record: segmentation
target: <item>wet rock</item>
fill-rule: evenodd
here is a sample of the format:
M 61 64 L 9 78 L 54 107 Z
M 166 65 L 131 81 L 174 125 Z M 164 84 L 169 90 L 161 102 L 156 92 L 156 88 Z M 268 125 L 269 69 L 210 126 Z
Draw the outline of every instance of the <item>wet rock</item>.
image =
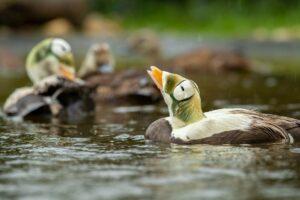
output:
M 7 99 L 4 105 L 3 110 L 7 117 L 25 119 L 38 116 L 45 117 L 49 117 L 53 116 L 62 119 L 71 119 L 75 118 L 78 119 L 83 118 L 88 115 L 88 113 L 94 109 L 94 105 L 92 100 L 90 97 L 90 89 L 86 87 L 85 83 L 81 80 L 70 81 L 62 77 L 56 76 L 49 76 L 37 84 L 31 87 L 24 87 L 16 89 Z
M 147 75 L 144 70 L 136 70 L 132 69 L 124 70 L 114 71 L 114 63 L 115 65 L 114 57 L 111 51 L 108 43 L 94 43 L 90 48 L 87 53 L 82 65 L 79 71 L 78 75 L 85 80 L 87 85 L 94 90 L 93 95 L 95 102 L 99 103 L 104 102 L 105 104 L 113 102 L 116 103 L 134 103 L 141 104 L 157 102 L 161 97 L 161 96 L 154 83 L 148 79 Z
M 95 89 L 93 96 L 95 102 L 100 103 L 106 103 L 129 104 L 145 104 L 154 103 L 158 102 L 161 98 L 160 92 L 153 83 L 153 82 L 148 79 L 147 76 L 143 70 L 132 70 L 120 71 L 114 73 L 106 74 L 101 75 L 97 74 L 90 76 L 85 80 L 88 86 Z
M 182 53 L 170 59 L 165 59 L 162 52 L 162 48 L 159 36 L 154 32 L 150 30 L 142 30 L 135 33 L 130 36 L 128 40 L 129 50 L 135 54 L 143 56 L 146 61 L 152 65 L 157 65 L 166 66 L 170 71 L 193 72 L 197 71 L 206 72 L 210 72 L 217 73 L 215 72 L 234 71 L 245 71 L 250 70 L 251 66 L 249 61 L 243 54 L 240 50 L 218 49 L 213 49 L 204 47 L 190 51 Z
M 187 72 L 192 71 L 212 72 L 215 73 L 229 71 L 247 71 L 251 68 L 249 60 L 239 52 L 234 51 L 230 50 L 216 50 L 208 48 L 202 48 L 200 49 L 196 49 L 192 51 L 179 55 L 170 60 L 168 66 L 171 66 L 174 70 Z

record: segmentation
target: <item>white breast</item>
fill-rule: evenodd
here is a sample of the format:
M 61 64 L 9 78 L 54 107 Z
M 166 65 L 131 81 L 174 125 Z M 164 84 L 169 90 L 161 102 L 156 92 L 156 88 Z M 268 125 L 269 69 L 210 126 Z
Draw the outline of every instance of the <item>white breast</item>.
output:
M 245 130 L 249 128 L 253 120 L 248 116 L 244 114 L 238 114 L 238 112 L 233 113 L 229 111 L 237 111 L 242 109 L 220 109 L 204 113 L 206 118 L 182 128 L 174 129 L 172 133 L 175 138 L 179 138 L 185 141 L 200 139 L 212 136 L 212 135 L 226 131 L 237 130 Z

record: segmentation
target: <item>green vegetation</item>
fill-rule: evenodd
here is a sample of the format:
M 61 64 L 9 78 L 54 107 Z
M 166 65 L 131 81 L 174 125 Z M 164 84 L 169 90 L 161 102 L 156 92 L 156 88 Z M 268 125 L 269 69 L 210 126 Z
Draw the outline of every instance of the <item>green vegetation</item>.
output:
M 200 33 L 206 35 L 240 37 L 252 35 L 256 31 L 262 31 L 269 33 L 279 28 L 294 32 L 300 32 L 300 1 L 296 0 L 292 0 L 288 1 L 280 0 L 252 1 L 248 0 L 226 0 L 222 1 L 196 0 L 189 0 L 185 1 L 175 0 L 154 0 L 150 1 L 134 0 L 129 1 L 115 0 L 108 1 L 98 0 L 91 0 L 91 8 L 104 14 L 120 21 L 126 28 L 133 29 L 145 27 L 153 28 L 162 31 L 170 31 L 190 33 Z

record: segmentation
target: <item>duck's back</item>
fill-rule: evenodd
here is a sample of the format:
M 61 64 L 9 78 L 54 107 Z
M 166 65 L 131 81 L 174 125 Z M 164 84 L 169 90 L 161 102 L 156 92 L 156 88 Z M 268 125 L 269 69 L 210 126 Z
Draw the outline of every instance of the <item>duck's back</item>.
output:
M 247 116 L 252 120 L 250 125 L 248 129 L 242 131 L 238 130 L 232 132 L 227 134 L 233 134 L 235 137 L 230 140 L 234 143 L 259 143 L 278 142 L 282 141 L 284 142 L 291 143 L 295 142 L 300 141 L 300 120 L 292 118 L 270 114 L 266 114 L 250 110 L 242 109 L 234 109 L 229 112 L 236 114 L 235 113 Z
M 221 109 L 205 113 L 206 118 L 193 124 L 180 129 L 172 129 L 169 122 L 166 118 L 160 119 L 152 123 L 148 128 L 146 132 L 146 138 L 151 140 L 175 143 L 184 144 L 195 144 L 199 143 L 208 144 L 244 144 L 267 143 L 283 142 L 290 143 L 300 141 L 300 120 L 291 118 L 268 114 L 265 114 L 250 110 L 242 109 Z M 164 139 L 168 136 L 168 140 Z

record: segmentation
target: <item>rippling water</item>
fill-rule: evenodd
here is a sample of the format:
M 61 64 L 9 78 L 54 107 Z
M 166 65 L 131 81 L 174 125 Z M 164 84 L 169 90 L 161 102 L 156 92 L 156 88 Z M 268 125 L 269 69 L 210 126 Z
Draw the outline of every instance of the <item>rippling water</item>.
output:
M 300 199 L 300 146 L 296 144 L 292 145 L 234 146 L 217 146 L 201 145 L 187 146 L 155 144 L 145 141 L 143 136 L 146 126 L 154 120 L 167 114 L 166 106 L 162 103 L 158 105 L 132 106 L 115 105 L 110 107 L 99 105 L 96 114 L 79 123 L 54 121 L 50 122 L 16 122 L 0 119 L 0 199 L 132 199 Z M 204 109 L 207 110 L 224 107 L 238 107 L 255 108 L 261 111 L 290 116 L 300 118 L 300 79 L 293 77 L 280 77 L 251 75 L 234 75 L 193 77 L 199 84 L 204 103 Z M 7 88 L 1 91 L 1 97 L 5 97 L 13 88 Z

